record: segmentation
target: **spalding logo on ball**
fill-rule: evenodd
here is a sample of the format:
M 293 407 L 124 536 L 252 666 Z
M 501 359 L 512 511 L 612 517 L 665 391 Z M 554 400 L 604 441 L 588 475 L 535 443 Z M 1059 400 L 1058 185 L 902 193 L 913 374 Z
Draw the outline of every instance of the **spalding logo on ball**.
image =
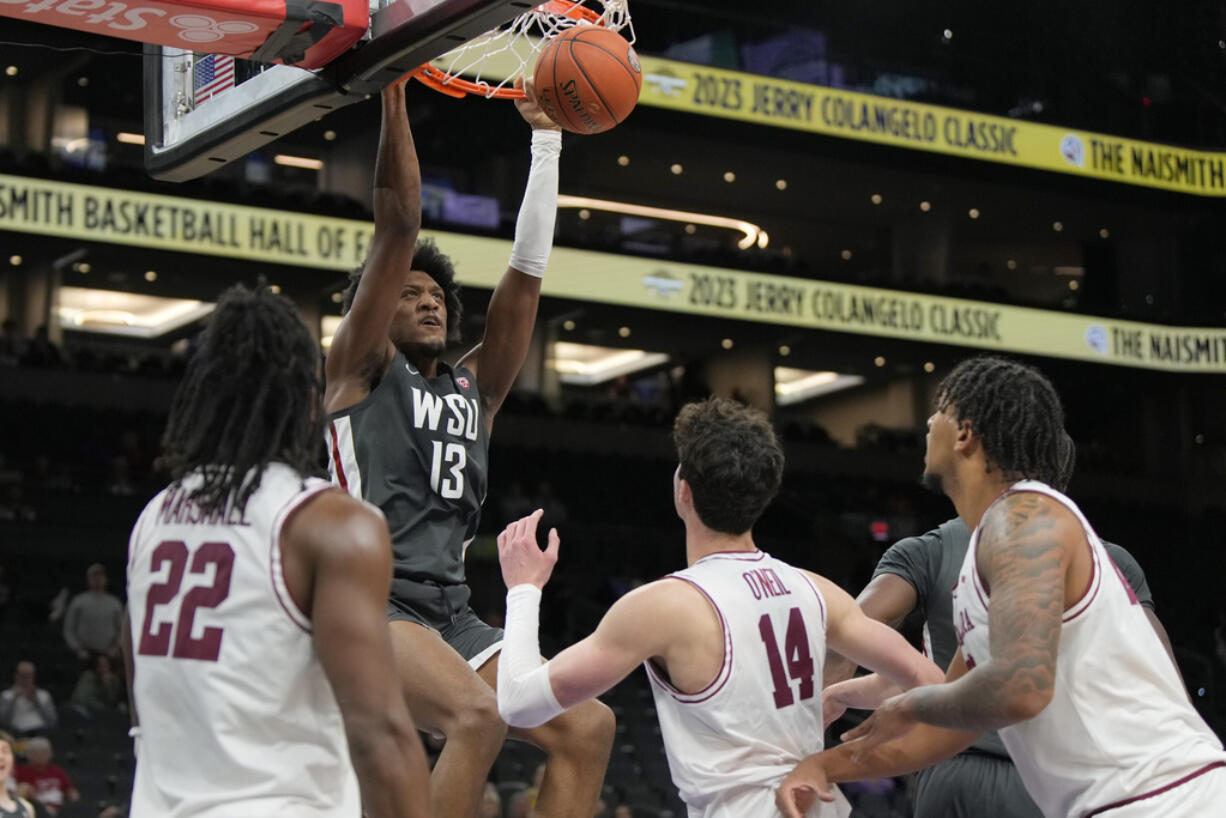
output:
M 641 66 L 634 50 L 627 41 L 614 31 L 596 25 L 579 25 L 569 29 L 546 44 L 539 54 L 534 74 L 534 80 L 540 106 L 551 119 L 566 130 L 582 134 L 591 134 L 606 131 L 623 121 L 635 107 L 641 88 Z

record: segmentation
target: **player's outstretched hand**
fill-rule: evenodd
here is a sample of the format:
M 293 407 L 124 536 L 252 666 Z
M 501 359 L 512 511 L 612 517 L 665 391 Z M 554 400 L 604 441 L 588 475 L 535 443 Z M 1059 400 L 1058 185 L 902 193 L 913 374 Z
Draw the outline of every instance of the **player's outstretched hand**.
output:
M 823 729 L 829 728 L 831 724 L 842 717 L 848 708 L 848 705 L 843 702 L 835 695 L 829 695 L 828 692 L 832 688 L 828 688 L 822 691 L 823 719 Z
M 546 115 L 537 102 L 535 85 L 533 79 L 521 76 L 515 80 L 515 88 L 524 91 L 527 96 L 523 99 L 515 99 L 516 107 L 523 118 L 533 129 L 552 130 L 560 131 L 561 127 Z
M 546 584 L 557 561 L 560 539 L 556 529 L 549 529 L 547 548 L 542 552 L 537 540 L 537 526 L 544 510 L 538 509 L 531 514 L 510 524 L 497 538 L 499 557 L 504 581 L 508 589 L 526 583 L 541 588 Z
M 907 693 L 889 698 L 866 720 L 854 728 L 842 734 L 841 740 L 845 742 L 856 742 L 852 752 L 851 760 L 857 764 L 861 763 L 869 752 L 880 745 L 904 734 L 917 723 L 912 715 Z
M 835 799 L 833 788 L 829 785 L 825 771 L 814 755 L 802 761 L 784 780 L 776 792 L 776 806 L 786 818 L 802 818 L 817 799 L 832 803 Z

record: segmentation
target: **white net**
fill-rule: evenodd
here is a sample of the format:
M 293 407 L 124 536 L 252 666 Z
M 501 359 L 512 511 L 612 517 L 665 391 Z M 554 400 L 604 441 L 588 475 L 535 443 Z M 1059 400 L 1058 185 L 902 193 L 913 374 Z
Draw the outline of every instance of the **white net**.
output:
M 511 86 L 516 78 L 530 72 L 543 45 L 564 31 L 578 25 L 598 25 L 618 32 L 633 45 L 635 38 L 627 0 L 550 0 L 525 13 L 498 29 L 492 30 L 461 45 L 430 63 L 431 84 L 442 90 L 454 89 L 483 94 L 486 98 L 513 94 Z M 458 82 L 459 78 L 469 81 L 472 85 Z

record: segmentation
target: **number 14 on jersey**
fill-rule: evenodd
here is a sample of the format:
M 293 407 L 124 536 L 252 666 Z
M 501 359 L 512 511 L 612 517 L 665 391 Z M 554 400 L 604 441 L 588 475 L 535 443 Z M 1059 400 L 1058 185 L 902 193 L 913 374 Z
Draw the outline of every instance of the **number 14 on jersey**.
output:
M 774 687 L 773 696 L 776 708 L 780 709 L 793 705 L 796 700 L 792 686 L 792 681 L 799 681 L 799 699 L 803 701 L 813 697 L 815 690 L 815 668 L 810 649 L 806 626 L 800 608 L 794 607 L 789 611 L 782 655 L 781 653 L 770 614 L 763 614 L 759 620 L 759 632 L 766 649 L 767 658 Z

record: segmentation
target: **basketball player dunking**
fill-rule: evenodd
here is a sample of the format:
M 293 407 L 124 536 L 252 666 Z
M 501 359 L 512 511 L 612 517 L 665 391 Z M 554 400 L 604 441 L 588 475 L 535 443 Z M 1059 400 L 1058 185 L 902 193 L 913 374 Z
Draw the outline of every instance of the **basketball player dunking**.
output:
M 223 294 L 174 400 L 163 443 L 175 480 L 146 506 L 132 531 L 127 569 L 130 620 L 123 642 L 134 706 L 137 764 L 130 814 L 134 818 L 263 818 L 270 816 L 314 818 L 428 818 L 427 761 L 395 676 L 382 602 L 391 581 L 390 541 L 381 514 L 308 474 L 315 470 L 322 423 L 318 407 L 319 348 L 290 302 L 261 286 L 253 292 L 237 286 Z
M 440 361 L 449 340 L 458 340 L 460 327 L 459 289 L 451 262 L 433 243 L 416 241 L 420 220 L 420 172 L 405 109 L 402 85 L 383 92 L 383 117 L 374 190 L 375 232 L 365 265 L 354 274 L 344 302 L 346 314 L 327 356 L 325 406 L 331 420 L 326 438 L 334 480 L 352 494 L 382 508 L 391 530 L 395 572 L 386 612 L 404 695 L 418 724 L 447 738 L 430 779 L 431 803 L 435 818 L 469 818 L 478 812 L 488 772 L 507 734 L 493 691 L 502 630 L 483 623 L 469 607 L 463 552 L 476 531 L 487 484 L 488 446 L 492 423 L 528 352 L 556 215 L 560 132 L 530 97 L 515 104 L 532 129 L 532 167 L 520 211 L 509 267 L 491 297 L 482 342 L 452 367 Z M 613 738 L 613 715 L 604 705 L 597 703 L 533 730 L 511 733 L 544 749 L 549 761 L 536 808 L 541 818 L 590 818 L 599 796 Z
M 865 617 L 850 596 L 826 579 L 770 557 L 755 546 L 751 528 L 779 489 L 784 463 L 783 452 L 765 415 L 731 401 L 715 398 L 685 407 L 676 420 L 674 435 L 680 464 L 673 478 L 674 505 L 685 526 L 687 568 L 629 593 L 611 607 L 593 634 L 541 665 L 537 629 L 539 599 L 557 558 L 559 535 L 551 530 L 548 549 L 542 553 L 535 536 L 540 510 L 508 527 L 499 537 L 499 555 L 508 592 L 505 641 L 499 665 L 498 702 L 508 724 L 537 725 L 607 690 L 643 663 L 650 678 L 673 781 L 693 818 L 756 818 L 775 815 L 774 789 L 799 759 L 823 746 L 820 680 L 826 645 L 876 670 L 904 688 L 940 681 L 943 673 L 888 627 Z M 847 816 L 850 807 L 841 799 L 838 805 L 813 808 L 812 815 Z
M 968 747 L 984 730 L 997 729 L 1028 791 L 1046 818 L 1137 817 L 1198 818 L 1217 813 L 1226 801 L 1226 751 L 1188 701 L 1175 668 L 1131 588 L 1111 562 L 1097 535 L 1074 503 L 1051 486 L 1061 482 L 1065 453 L 1062 407 L 1053 386 L 1035 369 L 1002 358 L 984 357 L 963 361 L 941 384 L 929 428 L 924 481 L 949 496 L 962 519 L 975 526 L 953 595 L 953 618 L 960 647 L 949 668 L 948 683 L 903 693 L 886 701 L 866 722 L 844 735 L 847 743 L 804 760 L 779 788 L 778 803 L 787 816 L 795 816 L 816 795 L 828 800 L 830 782 L 895 775 L 925 767 Z

